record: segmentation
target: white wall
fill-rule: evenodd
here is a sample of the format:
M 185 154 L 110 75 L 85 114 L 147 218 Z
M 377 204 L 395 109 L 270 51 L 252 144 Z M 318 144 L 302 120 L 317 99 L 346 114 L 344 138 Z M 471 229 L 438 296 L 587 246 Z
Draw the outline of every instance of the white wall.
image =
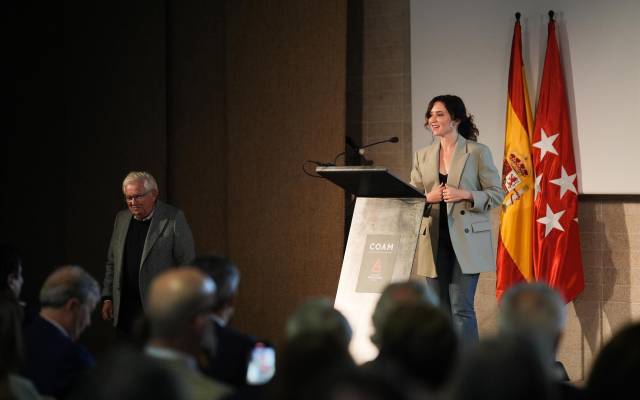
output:
M 423 128 L 426 103 L 435 95 L 451 93 L 462 97 L 480 130 L 479 140 L 491 148 L 497 167 L 502 161 L 510 50 L 516 10 L 522 13 L 523 52 L 531 104 L 535 108 L 546 48 L 548 11 L 554 10 L 571 114 L 574 148 L 578 170 L 580 192 L 590 194 L 640 194 L 640 177 L 634 172 L 640 169 L 640 131 L 638 122 L 640 115 L 640 0 L 455 0 L 449 1 L 411 0 L 412 133 L 414 150 L 431 143 L 431 134 Z

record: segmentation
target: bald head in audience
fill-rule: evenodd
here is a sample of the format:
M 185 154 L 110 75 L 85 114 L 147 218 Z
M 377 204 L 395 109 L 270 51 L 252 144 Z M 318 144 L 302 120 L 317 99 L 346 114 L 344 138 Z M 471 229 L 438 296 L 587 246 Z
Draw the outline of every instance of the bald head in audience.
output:
M 188 354 L 197 354 L 200 348 L 200 344 L 207 316 L 215 303 L 216 286 L 212 279 L 196 268 L 190 267 L 182 267 L 164 272 L 155 278 L 152 283 L 147 304 L 147 311 L 151 326 L 151 337 L 150 344 L 177 349 Z
M 216 286 L 213 280 L 195 267 L 181 267 L 167 270 L 158 275 L 152 282 L 146 308 L 151 327 L 151 337 L 145 350 L 148 355 L 159 360 L 177 376 L 187 391 L 187 398 L 195 400 L 210 400 L 223 398 L 231 392 L 231 388 L 221 383 L 208 378 L 197 369 L 196 357 L 200 351 L 202 339 L 215 302 Z

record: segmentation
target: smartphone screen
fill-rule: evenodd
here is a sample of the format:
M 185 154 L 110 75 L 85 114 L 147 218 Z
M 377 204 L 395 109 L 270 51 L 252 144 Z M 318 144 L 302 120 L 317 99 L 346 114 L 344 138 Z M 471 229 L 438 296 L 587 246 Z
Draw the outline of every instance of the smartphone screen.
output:
M 246 380 L 249 385 L 260 385 L 265 384 L 271 380 L 275 373 L 275 359 L 276 357 L 274 348 L 258 342 L 252 351 L 251 357 L 248 364 Z

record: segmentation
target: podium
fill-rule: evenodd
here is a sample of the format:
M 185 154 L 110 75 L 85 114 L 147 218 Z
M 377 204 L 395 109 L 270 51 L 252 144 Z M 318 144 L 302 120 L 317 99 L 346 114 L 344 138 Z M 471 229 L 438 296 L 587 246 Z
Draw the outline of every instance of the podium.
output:
M 381 292 L 388 283 L 406 280 L 410 278 L 425 201 L 424 194 L 394 176 L 384 167 L 348 166 L 344 167 L 317 167 L 315 172 L 357 197 L 340 276 L 334 307 L 344 314 L 352 327 L 353 333 L 350 351 L 356 362 L 361 363 L 371 360 L 377 355 L 377 348 L 370 342 L 370 337 L 373 332 L 371 317 Z

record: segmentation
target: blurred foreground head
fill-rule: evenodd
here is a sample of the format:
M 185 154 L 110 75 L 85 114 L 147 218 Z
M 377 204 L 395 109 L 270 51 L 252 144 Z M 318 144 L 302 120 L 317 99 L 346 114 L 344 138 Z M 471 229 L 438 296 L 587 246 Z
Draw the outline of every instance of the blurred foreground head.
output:
M 349 345 L 352 335 L 352 330 L 347 320 L 341 312 L 335 309 L 331 301 L 326 298 L 313 298 L 306 301 L 296 309 L 287 321 L 286 332 L 288 340 L 292 339 L 303 334 L 326 334 L 331 336 L 341 345 L 346 349 Z
M 215 302 L 216 286 L 212 279 L 195 267 L 182 267 L 165 271 L 157 276 L 152 283 L 147 303 L 147 311 L 151 327 L 151 333 L 152 339 L 174 339 L 192 337 L 194 338 L 202 334 L 203 326 Z M 199 346 L 199 338 L 195 346 Z
M 372 342 L 379 347 L 381 338 L 381 332 L 388 316 L 398 305 L 405 304 L 424 304 L 437 306 L 439 302 L 438 296 L 430 289 L 424 281 L 412 280 L 396 282 L 390 284 L 384 289 L 377 303 L 372 316 L 372 322 L 374 329 L 374 333 L 371 338 Z
M 525 283 L 516 285 L 507 290 L 500 301 L 498 315 L 498 325 L 500 334 L 525 337 L 537 347 L 538 353 L 545 368 L 550 368 L 554 364 L 556 352 L 565 325 L 565 304 L 560 294 L 543 282 Z

